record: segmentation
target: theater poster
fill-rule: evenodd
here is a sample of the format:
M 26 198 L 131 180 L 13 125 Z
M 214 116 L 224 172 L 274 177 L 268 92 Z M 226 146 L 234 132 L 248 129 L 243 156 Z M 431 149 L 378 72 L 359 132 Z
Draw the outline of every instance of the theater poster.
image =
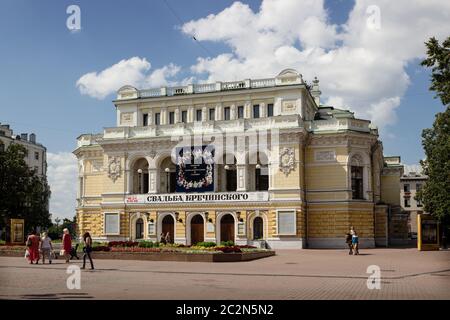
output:
M 11 230 L 11 240 L 10 238 L 11 243 L 20 243 L 20 244 L 24 243 L 24 219 L 12 219 L 10 220 Z
M 177 182 L 176 187 L 176 192 L 210 192 L 214 191 L 214 148 L 210 145 L 204 146 L 183 147 L 177 148 L 176 167 Z

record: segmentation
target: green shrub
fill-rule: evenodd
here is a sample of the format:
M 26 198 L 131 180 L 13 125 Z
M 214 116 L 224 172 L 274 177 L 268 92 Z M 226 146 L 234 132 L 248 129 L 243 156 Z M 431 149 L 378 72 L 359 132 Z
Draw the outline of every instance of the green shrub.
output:
M 220 243 L 222 247 L 223 246 L 227 247 L 234 246 L 234 241 L 230 241 L 232 240 L 228 241 L 224 241 Z
M 209 248 L 207 247 L 215 247 L 216 245 L 216 243 L 214 242 L 200 242 L 195 245 L 196 246 Z
M 138 247 L 145 248 L 152 248 L 154 247 L 154 243 L 151 241 L 140 241 L 138 245 Z

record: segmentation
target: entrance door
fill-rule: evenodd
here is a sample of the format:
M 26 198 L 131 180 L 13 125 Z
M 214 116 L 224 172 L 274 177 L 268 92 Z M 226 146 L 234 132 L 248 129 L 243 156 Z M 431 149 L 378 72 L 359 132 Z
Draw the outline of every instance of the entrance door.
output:
M 199 242 L 203 242 L 204 240 L 204 221 L 202 216 L 198 214 L 191 219 L 191 245 L 194 245 Z
M 221 220 L 220 226 L 221 226 L 220 240 L 221 242 L 226 241 L 235 241 L 235 234 L 234 236 L 235 227 L 234 223 L 235 223 L 233 216 L 230 214 L 226 214 L 228 215 L 223 216 Z
M 142 219 L 140 217 L 136 222 L 136 230 L 135 239 L 143 239 L 144 235 L 144 224 Z
M 169 237 L 167 238 L 169 243 L 174 243 L 174 235 L 175 237 L 174 230 L 174 220 L 172 216 L 171 215 L 167 215 L 163 218 L 162 225 L 162 232 L 164 235 L 165 237 L 169 232 Z
M 263 220 L 261 217 L 257 217 L 254 219 L 253 226 L 253 239 L 256 240 L 263 239 Z

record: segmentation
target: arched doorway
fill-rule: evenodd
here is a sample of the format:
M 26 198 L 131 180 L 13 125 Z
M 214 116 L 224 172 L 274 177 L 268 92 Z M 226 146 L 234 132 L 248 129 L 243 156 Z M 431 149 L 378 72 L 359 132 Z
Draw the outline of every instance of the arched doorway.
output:
M 220 233 L 220 240 L 221 242 L 228 241 L 235 241 L 235 224 L 234 217 L 230 214 L 226 214 L 221 218 L 220 225 L 221 230 Z
M 263 219 L 260 217 L 256 217 L 253 222 L 253 240 L 258 240 L 263 239 L 264 235 L 263 234 Z
M 165 216 L 162 221 L 162 233 L 166 236 L 168 232 L 169 234 L 169 243 L 174 243 L 174 239 L 175 235 L 174 230 L 175 230 L 174 225 L 174 220 L 172 216 L 172 215 L 169 214 Z
M 203 242 L 204 240 L 204 221 L 203 217 L 199 214 L 196 214 L 191 220 L 191 245 L 194 245 L 199 242 Z
M 144 237 L 144 223 L 142 218 L 140 218 L 136 220 L 135 239 L 143 239 Z

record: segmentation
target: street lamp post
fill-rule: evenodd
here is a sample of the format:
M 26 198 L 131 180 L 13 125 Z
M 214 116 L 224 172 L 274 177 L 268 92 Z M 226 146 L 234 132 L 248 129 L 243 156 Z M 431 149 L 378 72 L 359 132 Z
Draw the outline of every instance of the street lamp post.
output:
M 170 180 L 169 178 L 170 172 L 170 168 L 166 167 L 165 169 L 166 175 L 166 193 L 169 193 L 169 184 Z
M 138 169 L 137 171 L 138 175 L 138 182 L 139 184 L 138 189 L 140 195 L 142 192 L 142 180 L 141 182 L 142 177 L 141 179 L 142 173 L 142 169 Z

